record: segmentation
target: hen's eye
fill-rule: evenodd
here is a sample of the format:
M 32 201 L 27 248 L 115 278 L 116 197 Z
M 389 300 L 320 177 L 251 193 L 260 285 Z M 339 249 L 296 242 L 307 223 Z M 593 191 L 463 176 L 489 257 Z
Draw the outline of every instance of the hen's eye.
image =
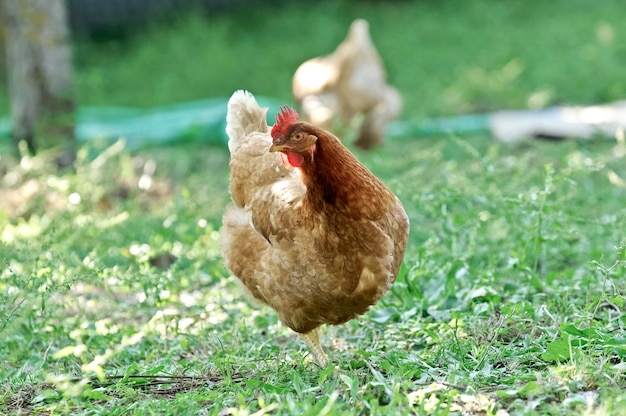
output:
M 299 132 L 297 133 L 295 133 L 293 137 L 295 141 L 301 141 L 304 137 L 303 133 Z

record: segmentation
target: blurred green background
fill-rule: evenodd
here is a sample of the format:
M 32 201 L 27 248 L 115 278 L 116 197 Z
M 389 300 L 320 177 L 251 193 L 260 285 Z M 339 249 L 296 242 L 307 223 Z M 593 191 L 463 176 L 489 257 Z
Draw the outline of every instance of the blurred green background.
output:
M 322 1 L 313 2 L 297 1 L 241 2 L 218 2 L 223 7 L 206 9 L 179 6 L 152 19 L 134 19 L 120 13 L 118 25 L 95 25 L 88 31 L 77 12 L 72 13 L 75 41 L 76 95 L 79 106 L 110 105 L 150 107 L 214 97 L 228 97 L 236 89 L 245 88 L 255 93 L 289 101 L 291 97 L 291 77 L 299 64 L 312 57 L 330 53 L 344 37 L 351 20 L 360 17 L 369 20 L 373 39 L 386 64 L 390 83 L 398 87 L 405 98 L 404 118 L 410 120 L 506 109 L 539 108 L 557 104 L 587 105 L 620 99 L 626 97 L 626 78 L 623 73 L 626 62 L 626 33 L 623 2 L 616 0 L 557 0 L 548 2 L 536 0 L 418 1 Z M 0 115 L 9 112 L 4 75 L 0 84 Z M 71 7 L 80 7 L 81 1 L 72 1 Z

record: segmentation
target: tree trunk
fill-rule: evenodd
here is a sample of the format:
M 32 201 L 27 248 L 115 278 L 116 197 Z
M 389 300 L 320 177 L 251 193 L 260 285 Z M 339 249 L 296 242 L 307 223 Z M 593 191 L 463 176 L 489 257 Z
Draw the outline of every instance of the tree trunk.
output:
M 72 90 L 73 77 L 69 25 L 65 0 L 3 0 L 9 92 L 11 103 L 11 115 L 13 123 L 13 137 L 17 146 L 22 141 L 26 142 L 30 151 L 52 148 L 56 148 L 59 165 L 67 165 L 73 162 L 75 153 L 74 124 L 74 104 Z

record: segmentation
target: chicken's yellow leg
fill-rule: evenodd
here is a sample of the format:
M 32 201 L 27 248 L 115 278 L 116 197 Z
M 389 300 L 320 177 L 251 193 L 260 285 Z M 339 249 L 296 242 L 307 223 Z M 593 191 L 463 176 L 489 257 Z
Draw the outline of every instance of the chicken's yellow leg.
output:
M 328 364 L 328 359 L 322 348 L 320 344 L 319 339 L 318 329 L 317 328 L 305 333 L 298 333 L 311 350 L 315 362 L 322 367 L 326 367 Z

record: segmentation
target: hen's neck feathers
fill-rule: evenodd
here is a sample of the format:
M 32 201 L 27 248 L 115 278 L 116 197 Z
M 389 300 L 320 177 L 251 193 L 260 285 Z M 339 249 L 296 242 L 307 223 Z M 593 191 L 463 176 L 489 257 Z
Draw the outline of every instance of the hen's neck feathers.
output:
M 351 154 L 335 136 L 324 130 L 303 122 L 303 130 L 318 137 L 315 154 L 312 160 L 308 160 L 299 168 L 303 182 L 307 188 L 304 203 L 307 208 L 320 212 L 335 210 L 354 219 L 377 219 L 382 211 L 388 211 L 390 205 L 395 204 L 395 196 L 382 181 L 375 176 Z

